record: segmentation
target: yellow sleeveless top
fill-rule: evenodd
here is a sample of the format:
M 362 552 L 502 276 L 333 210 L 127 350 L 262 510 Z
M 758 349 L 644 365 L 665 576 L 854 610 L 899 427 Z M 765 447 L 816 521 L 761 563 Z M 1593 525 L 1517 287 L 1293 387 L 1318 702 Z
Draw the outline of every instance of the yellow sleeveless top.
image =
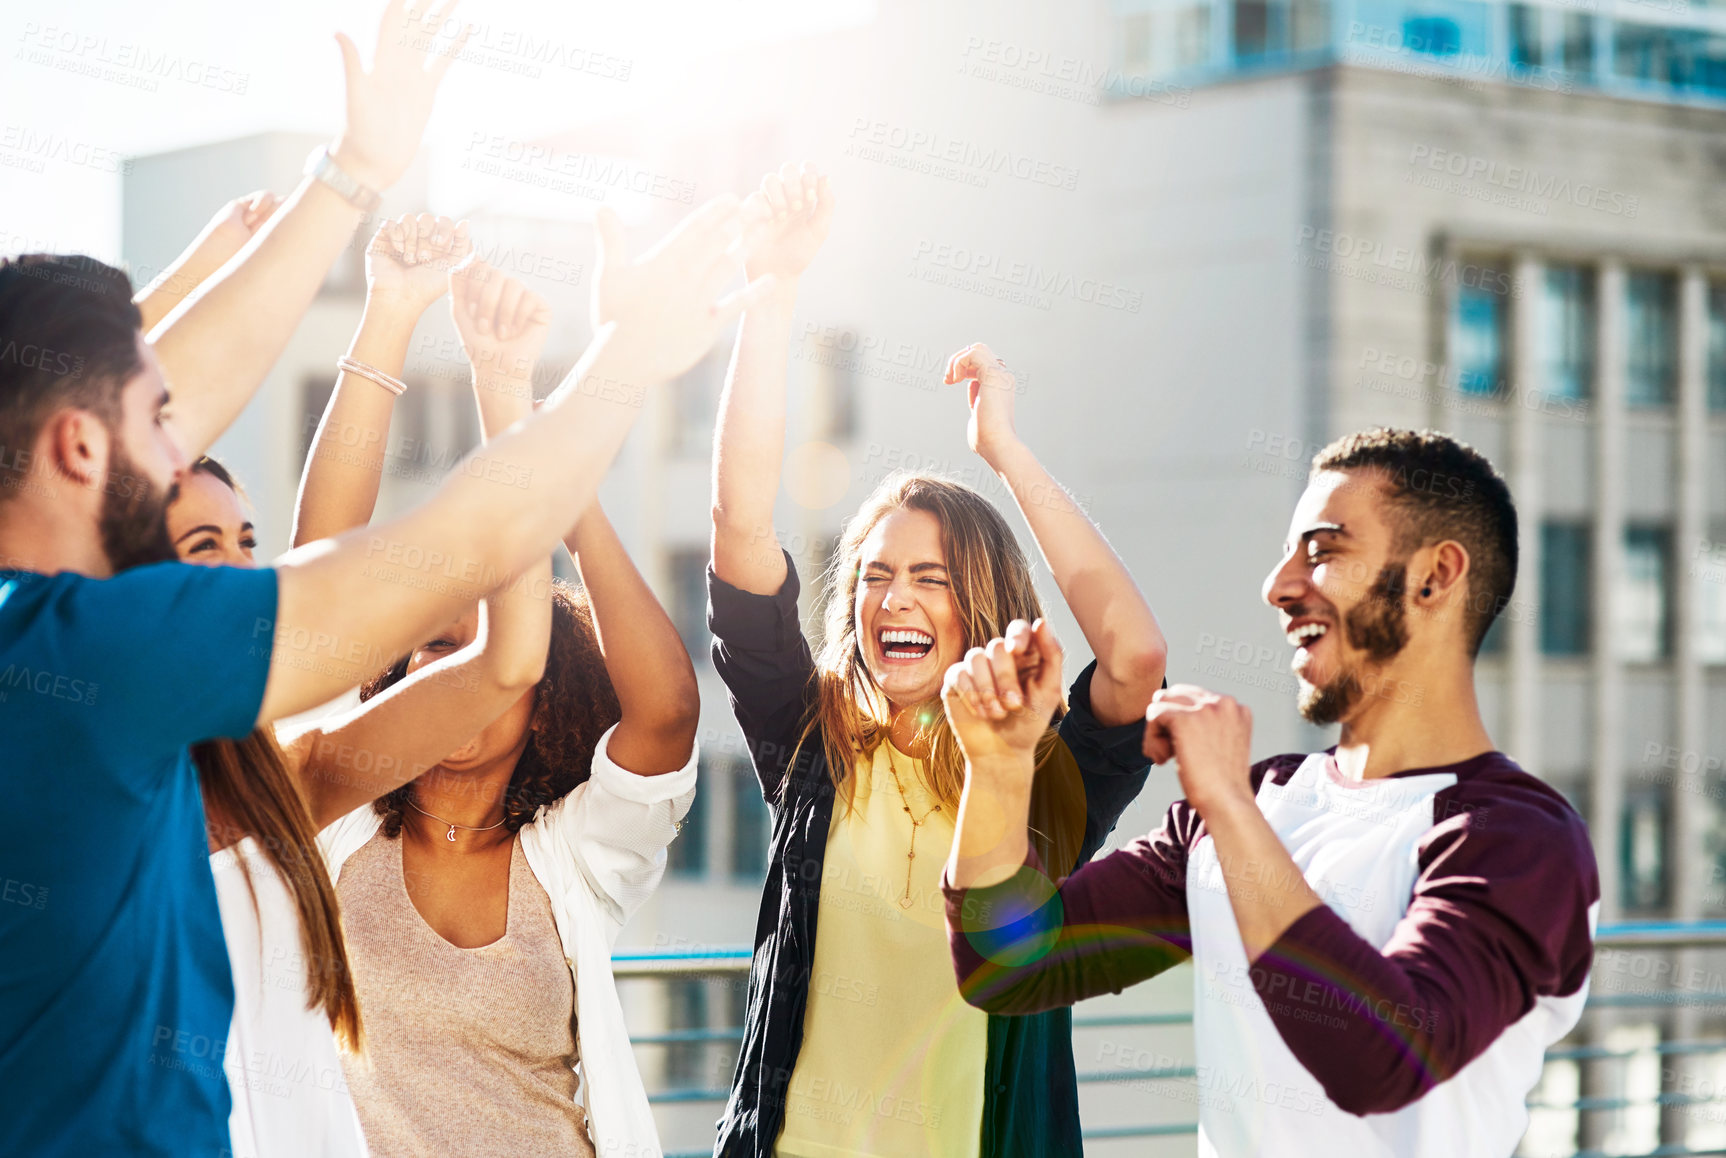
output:
M 941 876 L 953 843 L 955 818 L 930 795 L 916 761 L 883 742 L 869 761 L 858 760 L 855 808 L 836 800 L 826 849 L 812 975 L 809 982 L 802 1046 L 789 1086 L 785 1116 L 775 1151 L 782 1158 L 913 1158 L 920 1155 L 973 1158 L 979 1154 L 987 1042 L 987 1014 L 964 1003 L 958 991 L 946 936 Z

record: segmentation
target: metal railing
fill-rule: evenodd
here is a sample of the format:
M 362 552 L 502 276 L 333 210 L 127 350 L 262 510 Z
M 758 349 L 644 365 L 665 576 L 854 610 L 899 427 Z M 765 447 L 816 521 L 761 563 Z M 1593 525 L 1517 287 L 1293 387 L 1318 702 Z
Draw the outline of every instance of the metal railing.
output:
M 1600 954 L 1647 950 L 1651 955 L 1635 957 L 1627 971 L 1631 981 L 1676 979 L 1678 966 L 1655 955 L 1682 950 L 1726 950 L 1726 921 L 1701 922 L 1639 922 L 1604 926 L 1597 931 L 1595 980 L 1581 1026 L 1590 1025 L 1588 1015 L 1605 1013 L 1623 1018 L 1624 1011 L 1696 1009 L 1723 1015 L 1719 1035 L 1689 1040 L 1665 1040 L 1631 1048 L 1560 1042 L 1547 1052 L 1546 1062 L 1590 1066 L 1654 1058 L 1695 1058 L 1726 1054 L 1726 974 L 1706 974 L 1714 979 L 1699 987 L 1631 989 L 1627 992 L 1600 992 Z M 620 952 L 613 957 L 614 974 L 620 981 L 729 979 L 740 984 L 749 972 L 752 954 L 747 946 L 681 951 Z M 1530 1098 L 1530 1110 L 1557 1112 L 1583 1117 L 1635 1110 L 1679 1111 L 1698 1106 L 1720 1106 L 1720 1122 L 1726 1128 L 1726 1080 L 1707 1095 L 1662 1090 L 1653 1096 L 1582 1094 L 1561 1102 Z M 632 1043 L 643 1048 L 735 1044 L 743 1037 L 741 1025 L 673 1030 L 635 1036 Z M 1190 1064 L 1078 1072 L 1080 1085 L 1191 1081 L 1197 1074 Z M 1191 1012 L 1074 1016 L 1074 1030 L 1164 1028 L 1191 1025 Z M 1087 1128 L 1082 1135 L 1088 1141 L 1147 1139 L 1197 1133 L 1196 1121 Z M 730 1091 L 715 1086 L 682 1086 L 650 1091 L 649 1101 L 657 1105 L 724 1102 Z M 1692 1149 L 1677 1141 L 1637 1151 L 1646 1157 L 1726 1155 L 1725 1141 L 1718 1147 Z M 1593 1158 L 1625 1150 L 1576 1147 L 1573 1158 Z M 666 1158 L 704 1158 L 708 1151 L 667 1152 Z

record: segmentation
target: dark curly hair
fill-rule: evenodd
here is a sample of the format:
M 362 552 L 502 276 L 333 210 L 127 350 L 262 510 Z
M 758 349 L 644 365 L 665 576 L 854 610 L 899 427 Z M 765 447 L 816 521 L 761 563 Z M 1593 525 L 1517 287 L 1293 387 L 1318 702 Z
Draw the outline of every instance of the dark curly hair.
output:
M 593 753 L 603 733 L 622 718 L 620 705 L 604 663 L 586 591 L 555 580 L 551 585 L 552 627 L 545 674 L 534 689 L 535 703 L 528 741 L 517 763 L 504 797 L 504 825 L 512 834 L 534 819 L 540 808 L 556 802 L 590 777 Z M 374 801 L 386 838 L 398 838 L 412 788 L 410 783 Z M 408 660 L 405 656 L 361 687 L 361 700 L 369 699 L 406 677 Z

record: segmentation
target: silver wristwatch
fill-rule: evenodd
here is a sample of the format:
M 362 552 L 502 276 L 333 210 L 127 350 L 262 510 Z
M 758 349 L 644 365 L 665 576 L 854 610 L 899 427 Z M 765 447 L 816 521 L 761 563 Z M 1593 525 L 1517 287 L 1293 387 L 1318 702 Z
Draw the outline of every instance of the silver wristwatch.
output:
M 308 158 L 304 173 L 324 183 L 355 207 L 366 213 L 372 213 L 382 200 L 380 193 L 366 186 L 340 167 L 333 159 L 327 144 L 318 147 Z

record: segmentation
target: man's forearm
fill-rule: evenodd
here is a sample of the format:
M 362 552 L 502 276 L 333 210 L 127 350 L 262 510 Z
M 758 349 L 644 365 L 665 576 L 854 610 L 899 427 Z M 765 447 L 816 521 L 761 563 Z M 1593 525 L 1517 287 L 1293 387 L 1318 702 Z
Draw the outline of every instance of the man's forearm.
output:
M 955 836 L 948 872 L 951 885 L 960 889 L 992 886 L 1010 878 L 1025 862 L 1029 849 L 1027 833 L 1034 762 L 1030 755 L 1013 755 L 976 767 L 968 764 L 966 785 L 961 798 Z
M 1212 840 L 1249 963 L 1258 959 L 1301 917 L 1324 903 L 1311 887 L 1252 797 L 1246 796 L 1200 810 Z
M 141 330 L 147 335 L 195 289 L 220 268 L 221 262 L 204 259 L 199 250 L 201 239 L 179 257 L 138 294 L 135 300 L 142 318 Z
M 202 454 L 247 404 L 285 346 L 320 289 L 330 267 L 351 238 L 362 217 L 360 211 L 323 183 L 307 177 L 252 241 L 191 299 L 180 304 L 151 336 L 170 388 L 175 424 L 190 458 Z
M 320 703 L 370 675 L 375 657 L 396 655 L 455 617 L 477 597 L 544 558 L 591 501 L 646 397 L 638 370 L 607 351 L 608 326 L 539 412 L 461 460 L 430 499 L 397 519 L 292 551 L 277 564 L 281 580 L 276 641 L 306 639 L 319 648 L 315 665 L 287 653 L 274 657 L 262 719 L 263 723 Z

